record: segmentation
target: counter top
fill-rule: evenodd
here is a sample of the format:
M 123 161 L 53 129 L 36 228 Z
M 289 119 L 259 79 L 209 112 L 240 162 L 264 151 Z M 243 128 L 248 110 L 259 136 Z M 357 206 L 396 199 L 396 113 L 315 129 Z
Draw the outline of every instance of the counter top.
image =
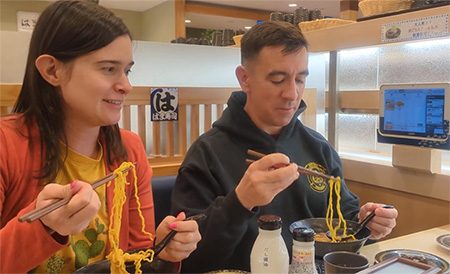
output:
M 365 256 L 369 259 L 371 265 L 373 264 L 375 255 L 380 252 L 385 250 L 398 249 L 409 249 L 414 250 L 421 251 L 433 254 L 442 258 L 450 262 L 450 251 L 442 247 L 437 243 L 436 238 L 441 235 L 450 234 L 450 224 L 430 229 L 383 241 L 380 241 L 376 243 L 362 247 L 360 253 Z

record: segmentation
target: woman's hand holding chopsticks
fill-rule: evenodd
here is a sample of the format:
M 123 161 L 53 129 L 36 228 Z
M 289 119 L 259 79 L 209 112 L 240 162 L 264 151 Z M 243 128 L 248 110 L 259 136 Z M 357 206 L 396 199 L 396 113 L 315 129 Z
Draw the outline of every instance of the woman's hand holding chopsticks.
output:
M 266 205 L 272 201 L 275 196 L 295 181 L 300 175 L 297 170 L 298 166 L 294 163 L 290 163 L 289 159 L 286 155 L 279 153 L 275 153 L 266 156 L 252 163 L 248 168 L 235 190 L 239 200 L 243 206 L 250 210 L 254 207 Z
M 156 230 L 156 243 L 159 244 L 159 241 L 163 240 L 166 235 L 176 230 L 176 233 L 170 241 L 159 254 L 158 257 L 166 261 L 177 262 L 181 261 L 189 256 L 196 248 L 198 243 L 201 239 L 201 235 L 199 231 L 197 221 L 194 219 L 186 219 L 186 215 L 184 212 L 180 212 L 176 217 L 172 216 L 166 216 L 161 222 Z M 190 217 L 196 217 L 199 215 Z
M 77 234 L 87 227 L 89 223 L 100 208 L 100 201 L 98 195 L 93 189 L 91 184 L 77 180 L 70 185 L 49 184 L 44 187 L 37 197 L 36 205 L 36 209 L 42 208 L 58 200 L 73 196 L 67 204 L 59 208 L 40 218 L 41 222 L 49 229 L 54 231 L 63 236 Z

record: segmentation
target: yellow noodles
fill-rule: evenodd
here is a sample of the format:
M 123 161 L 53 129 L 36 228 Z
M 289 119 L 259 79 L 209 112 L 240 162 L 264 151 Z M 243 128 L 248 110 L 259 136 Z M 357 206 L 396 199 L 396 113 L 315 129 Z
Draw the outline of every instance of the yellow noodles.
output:
M 341 236 L 337 236 L 337 232 L 343 224 L 343 233 L 342 238 L 350 236 L 353 240 L 357 239 L 352 235 L 347 235 L 347 225 L 345 219 L 344 219 L 340 209 L 340 200 L 341 198 L 340 193 L 341 185 L 341 181 L 340 177 L 335 178 L 333 176 L 328 182 L 330 187 L 329 196 L 329 202 L 326 217 L 327 226 L 330 232 L 332 238 L 332 242 L 337 242 L 341 240 Z M 336 227 L 333 227 L 333 192 L 335 192 L 337 198 L 336 201 L 336 208 L 338 216 L 338 223 Z
M 147 235 L 152 240 L 152 234 L 146 231 L 145 230 L 145 221 L 141 211 L 141 206 L 138 195 L 137 180 L 135 168 L 131 162 L 123 162 L 120 167 L 113 172 L 117 175 L 115 181 L 114 196 L 113 201 L 112 212 L 110 218 L 109 231 L 108 235 L 111 248 L 111 252 L 105 257 L 111 261 L 111 266 L 110 273 L 118 273 L 123 274 L 127 273 L 125 266 L 125 262 L 129 262 L 133 261 L 135 265 L 136 273 L 141 274 L 142 272 L 140 268 L 142 260 L 149 262 L 153 261 L 154 251 L 150 249 L 131 254 L 122 252 L 124 251 L 119 248 L 119 239 L 123 205 L 126 200 L 125 185 L 130 183 L 126 181 L 126 176 L 128 172 L 124 173 L 123 170 L 132 167 L 134 178 L 135 197 L 138 206 L 138 210 L 142 223 L 142 232 Z M 109 181 L 108 186 L 112 183 Z

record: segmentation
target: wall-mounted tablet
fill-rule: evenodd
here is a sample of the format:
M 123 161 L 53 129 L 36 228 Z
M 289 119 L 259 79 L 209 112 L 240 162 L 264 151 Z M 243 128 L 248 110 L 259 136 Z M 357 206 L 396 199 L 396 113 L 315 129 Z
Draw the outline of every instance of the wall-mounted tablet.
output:
M 377 134 L 378 142 L 385 143 L 411 145 L 416 146 L 450 150 L 449 130 L 450 110 L 450 83 L 417 83 L 415 84 L 388 84 L 380 86 L 379 126 Z

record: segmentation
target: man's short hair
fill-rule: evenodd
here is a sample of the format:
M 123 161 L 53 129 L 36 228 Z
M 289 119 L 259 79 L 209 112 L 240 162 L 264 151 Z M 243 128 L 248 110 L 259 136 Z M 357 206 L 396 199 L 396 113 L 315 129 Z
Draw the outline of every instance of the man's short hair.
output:
M 293 53 L 303 48 L 307 48 L 308 44 L 301 31 L 291 23 L 279 21 L 266 21 L 252 27 L 247 33 L 243 35 L 241 42 L 241 63 L 244 65 L 248 61 L 256 57 L 262 49 L 267 46 L 284 46 L 283 53 L 286 54 Z

